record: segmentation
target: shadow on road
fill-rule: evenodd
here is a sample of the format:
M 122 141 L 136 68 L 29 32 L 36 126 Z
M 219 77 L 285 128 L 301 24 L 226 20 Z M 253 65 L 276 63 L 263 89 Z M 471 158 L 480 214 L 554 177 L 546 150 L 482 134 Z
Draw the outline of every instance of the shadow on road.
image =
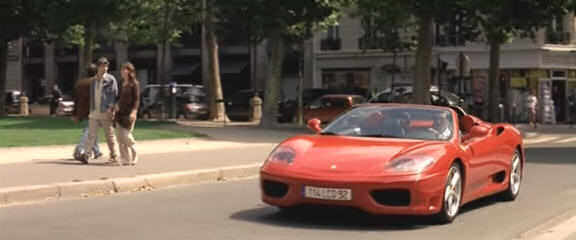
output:
M 554 148 L 526 148 L 525 150 L 527 159 L 526 160 L 528 164 L 532 163 L 545 164 L 576 164 L 576 147 L 558 147 Z
M 314 229 L 339 230 L 369 230 L 398 231 L 415 230 L 429 227 L 435 224 L 430 218 L 422 218 L 407 216 L 374 216 L 352 208 L 327 208 L 314 206 L 314 207 L 309 206 L 286 210 L 280 210 L 277 208 L 268 206 L 259 208 L 245 210 L 235 213 L 230 217 L 231 219 L 258 223 L 284 227 Z
M 329 207 L 319 206 L 304 206 L 296 208 L 284 210 L 270 206 L 244 210 L 233 214 L 230 218 L 236 220 L 245 221 L 277 226 L 295 228 L 338 230 L 344 230 L 397 231 L 418 230 L 439 225 L 432 216 L 411 216 L 383 215 L 377 216 L 369 214 L 354 208 Z M 492 196 L 475 201 L 465 205 L 461 208 L 460 215 L 484 208 L 500 202 L 497 197 Z

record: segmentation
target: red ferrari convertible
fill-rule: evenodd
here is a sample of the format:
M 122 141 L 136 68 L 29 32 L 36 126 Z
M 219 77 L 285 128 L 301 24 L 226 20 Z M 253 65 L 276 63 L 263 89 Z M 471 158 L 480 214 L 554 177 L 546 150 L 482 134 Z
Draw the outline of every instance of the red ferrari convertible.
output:
M 285 209 L 304 204 L 356 207 L 372 214 L 433 215 L 442 223 L 452 222 L 463 204 L 488 195 L 499 194 L 503 200 L 514 200 L 519 193 L 525 161 L 521 133 L 509 124 L 490 124 L 470 115 L 459 114 L 451 108 L 423 105 L 395 104 L 369 104 L 356 107 L 341 115 L 321 130 L 319 119 L 311 119 L 307 125 L 318 134 L 292 137 L 279 144 L 269 156 L 261 169 L 260 177 L 263 202 Z

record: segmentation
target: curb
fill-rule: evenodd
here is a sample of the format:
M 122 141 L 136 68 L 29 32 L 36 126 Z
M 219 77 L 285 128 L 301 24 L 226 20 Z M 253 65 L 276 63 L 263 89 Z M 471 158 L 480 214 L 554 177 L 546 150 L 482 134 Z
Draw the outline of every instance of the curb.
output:
M 250 164 L 219 168 L 153 174 L 130 177 L 76 182 L 16 187 L 0 189 L 0 207 L 23 203 L 28 203 L 63 199 L 109 195 L 119 193 L 124 193 L 146 191 L 200 183 L 214 182 L 255 177 L 258 173 L 260 168 L 260 164 Z
M 572 209 L 563 212 L 557 216 L 550 219 L 538 225 L 533 227 L 529 230 L 519 235 L 512 240 L 573 240 L 572 236 L 576 236 L 576 209 Z

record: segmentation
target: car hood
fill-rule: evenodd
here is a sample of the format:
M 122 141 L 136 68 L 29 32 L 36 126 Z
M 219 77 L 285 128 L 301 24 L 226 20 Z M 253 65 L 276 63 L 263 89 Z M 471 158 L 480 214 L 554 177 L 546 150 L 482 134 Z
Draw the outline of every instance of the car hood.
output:
M 338 175 L 344 173 L 361 176 L 382 174 L 384 169 L 390 161 L 402 156 L 413 155 L 424 155 L 438 157 L 444 153 L 448 142 L 404 139 L 379 138 L 357 137 L 329 136 L 314 135 L 312 136 L 300 136 L 286 141 L 282 145 L 291 147 L 297 151 L 293 167 L 300 170 L 311 173 L 329 173 Z

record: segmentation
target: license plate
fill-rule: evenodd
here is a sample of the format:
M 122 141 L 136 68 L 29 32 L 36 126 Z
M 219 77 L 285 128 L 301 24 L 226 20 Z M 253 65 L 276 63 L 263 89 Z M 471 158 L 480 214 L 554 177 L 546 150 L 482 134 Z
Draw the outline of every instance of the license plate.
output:
M 325 188 L 309 186 L 305 186 L 304 189 L 304 196 L 307 198 L 319 199 L 330 200 L 336 200 L 347 201 L 352 200 L 352 193 L 351 189 L 335 188 Z

